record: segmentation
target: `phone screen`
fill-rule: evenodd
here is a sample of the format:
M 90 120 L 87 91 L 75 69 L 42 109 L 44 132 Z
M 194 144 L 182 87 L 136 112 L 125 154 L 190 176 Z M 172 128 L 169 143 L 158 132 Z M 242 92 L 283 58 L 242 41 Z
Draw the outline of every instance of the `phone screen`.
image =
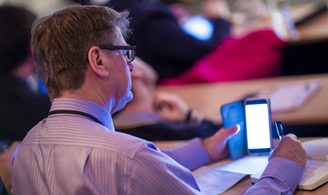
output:
M 271 148 L 271 134 L 270 115 L 269 117 L 270 111 L 268 105 L 266 101 L 267 100 L 250 100 L 252 101 L 247 101 L 245 107 L 246 128 L 247 140 L 247 145 L 248 149 L 251 153 L 254 152 L 269 152 Z

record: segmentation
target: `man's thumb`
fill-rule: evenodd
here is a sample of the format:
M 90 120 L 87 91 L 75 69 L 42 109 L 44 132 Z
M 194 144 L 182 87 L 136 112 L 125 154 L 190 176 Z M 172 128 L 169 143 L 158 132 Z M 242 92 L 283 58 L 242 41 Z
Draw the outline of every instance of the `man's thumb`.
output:
M 225 132 L 225 136 L 224 134 L 225 139 L 229 139 L 239 133 L 240 129 L 240 125 L 238 124 L 234 126 L 226 129 L 224 130 Z

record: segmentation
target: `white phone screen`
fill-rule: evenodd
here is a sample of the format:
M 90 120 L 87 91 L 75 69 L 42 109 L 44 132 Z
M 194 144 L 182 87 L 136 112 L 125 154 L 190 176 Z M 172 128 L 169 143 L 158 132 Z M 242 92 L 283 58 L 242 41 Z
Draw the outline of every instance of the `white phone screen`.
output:
M 271 148 L 270 144 L 271 144 L 270 140 L 269 113 L 268 106 L 269 105 L 261 103 L 263 104 L 253 104 L 247 105 L 246 103 L 245 110 L 246 122 L 247 136 L 247 140 L 248 148 L 250 149 L 254 149 Z

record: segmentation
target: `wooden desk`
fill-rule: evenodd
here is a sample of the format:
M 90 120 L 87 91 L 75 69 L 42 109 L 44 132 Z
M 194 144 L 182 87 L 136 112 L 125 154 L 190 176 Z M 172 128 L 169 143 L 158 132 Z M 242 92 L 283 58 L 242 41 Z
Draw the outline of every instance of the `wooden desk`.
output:
M 251 182 L 250 176 L 247 176 L 241 180 L 234 186 L 222 194 L 225 195 L 241 195 L 248 191 L 246 190 L 254 185 Z M 313 191 L 297 190 L 296 190 L 294 194 L 297 195 L 326 195 L 328 191 L 328 182 L 320 187 Z M 160 148 L 171 148 L 184 142 L 185 141 L 156 141 L 158 142 L 154 142 L 157 147 Z M 233 161 L 233 160 L 229 158 L 214 164 L 211 166 L 222 166 L 229 163 Z M 312 138 L 299 138 L 301 142 L 302 142 L 314 139 L 319 139 L 314 137 Z M 278 144 L 278 139 L 274 139 L 274 145 Z
M 317 79 L 321 80 L 322 84 L 321 89 L 315 94 L 297 110 L 273 113 L 272 116 L 273 121 L 281 120 L 283 124 L 293 125 L 306 124 L 328 124 L 328 74 L 320 74 L 318 75 L 294 76 L 272 78 L 255 80 L 232 82 L 226 82 L 211 84 L 198 84 L 183 86 L 158 87 L 158 91 L 176 94 L 180 96 L 184 101 L 194 109 L 204 114 L 205 117 L 216 121 L 221 121 L 220 107 L 224 104 L 243 98 L 245 95 L 259 92 L 270 91 L 274 89 L 278 84 L 301 81 Z
M 233 195 L 244 194 L 247 190 L 249 188 L 253 186 L 253 185 L 251 182 L 250 176 L 247 176 L 237 183 L 237 184 L 227 191 L 221 194 L 224 195 Z M 327 194 L 328 190 L 328 182 L 320 187 L 312 191 L 300 190 L 296 190 L 294 194 L 297 195 L 323 195 Z M 319 139 L 314 137 L 315 138 L 300 138 L 298 139 L 302 142 L 311 140 L 315 139 Z M 277 144 L 279 140 L 278 139 L 274 139 L 274 145 L 278 145 Z

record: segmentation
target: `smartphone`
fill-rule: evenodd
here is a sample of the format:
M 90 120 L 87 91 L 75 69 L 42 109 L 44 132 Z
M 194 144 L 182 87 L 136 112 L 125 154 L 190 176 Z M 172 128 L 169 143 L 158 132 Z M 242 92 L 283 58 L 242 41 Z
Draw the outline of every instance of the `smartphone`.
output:
M 250 154 L 265 154 L 270 152 L 272 148 L 272 133 L 271 118 L 271 114 L 270 99 L 259 99 L 249 98 L 244 101 L 245 119 L 246 138 L 247 152 Z
M 240 158 L 246 155 L 247 154 L 246 145 L 245 135 L 244 110 L 244 102 L 245 101 L 241 100 L 222 105 L 220 109 L 221 113 L 222 120 L 224 127 L 225 128 L 229 128 L 239 124 L 240 128 L 240 131 L 235 136 L 231 137 L 228 141 L 228 145 L 230 153 L 231 158 L 235 160 Z

